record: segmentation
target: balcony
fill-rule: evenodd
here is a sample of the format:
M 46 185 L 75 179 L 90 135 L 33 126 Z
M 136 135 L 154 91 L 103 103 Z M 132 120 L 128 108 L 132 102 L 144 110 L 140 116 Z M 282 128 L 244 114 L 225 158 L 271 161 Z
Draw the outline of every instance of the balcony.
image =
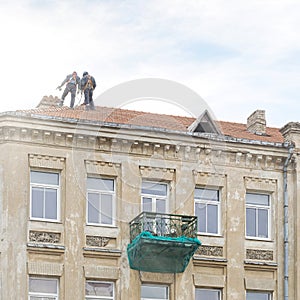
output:
M 184 272 L 191 258 L 201 243 L 196 237 L 197 227 L 197 217 L 191 216 L 147 212 L 143 212 L 135 218 L 129 223 L 130 227 L 130 243 L 127 248 L 127 251 L 130 267 L 135 270 L 150 272 L 167 273 L 179 273 Z

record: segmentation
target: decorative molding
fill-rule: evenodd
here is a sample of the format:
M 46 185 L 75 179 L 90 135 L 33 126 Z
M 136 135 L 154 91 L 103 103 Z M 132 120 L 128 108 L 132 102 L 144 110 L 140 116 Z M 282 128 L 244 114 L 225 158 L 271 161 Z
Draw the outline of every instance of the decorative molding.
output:
M 258 260 L 273 261 L 273 251 L 269 250 L 253 249 L 246 249 L 246 259 Z
M 61 234 L 59 233 L 48 232 L 34 231 L 30 231 L 29 234 L 29 240 L 30 242 L 41 243 L 51 243 L 55 244 L 60 243 L 61 238 Z
M 272 291 L 276 290 L 276 279 L 262 278 L 260 276 L 259 270 L 257 273 L 257 278 L 245 278 L 245 288 L 249 290 L 259 290 L 259 291 L 263 290 L 268 291 Z M 270 272 L 270 274 L 273 278 L 273 272 Z
M 150 282 L 154 283 L 167 284 L 173 284 L 174 282 L 174 276 L 173 274 L 159 273 L 153 273 L 140 271 L 140 279 L 142 283 L 144 282 L 148 283 Z
M 63 169 L 65 165 L 65 158 L 61 157 L 57 157 L 45 155 L 35 154 L 29 154 L 29 163 L 30 167 L 46 168 L 57 169 Z
M 31 275 L 39 275 L 58 276 L 62 276 L 63 272 L 63 264 L 55 263 L 34 262 L 28 262 L 27 264 L 28 270 L 28 274 Z
M 244 179 L 246 190 L 254 190 L 270 192 L 275 192 L 277 188 L 277 180 L 275 179 L 268 178 L 248 177 L 244 177 Z
M 201 245 L 198 249 L 195 254 L 198 255 L 209 256 L 222 257 L 223 255 L 223 247 L 217 246 L 213 246 Z
M 195 273 L 193 274 L 194 282 L 195 286 L 200 287 L 206 287 L 208 286 L 212 288 L 224 288 L 226 280 L 225 277 L 225 275 L 213 275 L 197 273 Z M 219 268 L 220 273 L 222 273 L 224 272 L 222 267 Z
M 274 170 L 281 170 L 287 155 L 273 154 L 274 152 L 268 152 L 269 147 L 275 147 L 281 150 L 284 149 L 281 143 L 273 143 L 254 141 L 253 142 L 241 139 L 233 139 L 230 141 L 216 140 L 209 135 L 203 135 L 203 139 L 200 137 L 189 142 L 181 143 L 177 140 L 170 142 L 162 139 L 151 142 L 146 136 L 141 140 L 137 140 L 136 137 L 130 137 L 120 134 L 120 138 L 99 136 L 99 131 L 84 133 L 86 131 L 75 132 L 71 129 L 67 132 L 56 131 L 48 129 L 25 128 L 23 123 L 23 127 L 9 126 L 2 126 L 0 129 L 0 142 L 13 141 L 20 143 L 33 143 L 37 145 L 47 145 L 51 147 L 54 145 L 71 148 L 80 148 L 111 153 L 117 152 L 126 155 L 140 155 L 153 158 L 169 159 L 194 162 L 203 166 L 211 166 L 217 164 L 221 166 L 235 166 L 255 169 Z M 260 145 L 265 148 L 259 153 L 249 153 L 249 145 Z M 227 147 L 230 145 L 239 145 L 239 149 Z M 58 126 L 56 130 L 61 130 Z
M 88 174 L 98 174 L 114 176 L 116 177 L 119 173 L 121 168 L 121 164 L 120 163 L 116 163 L 104 161 L 94 161 L 86 160 L 85 162 L 86 170 Z
M 89 265 L 85 265 L 84 268 L 85 277 L 88 278 L 103 279 L 118 280 L 120 276 L 120 268 L 116 267 L 101 266 Z
M 226 175 L 224 174 L 212 173 L 194 170 L 193 169 L 193 173 L 196 186 L 197 185 L 213 186 L 217 187 L 221 187 L 226 185 Z
M 87 235 L 86 238 L 86 244 L 87 246 L 98 247 L 105 247 L 109 244 L 110 238 L 106 237 L 98 236 L 93 236 Z
M 139 169 L 140 173 L 143 178 L 160 179 L 167 180 L 165 181 L 170 181 L 174 180 L 175 173 L 175 169 L 171 168 L 156 167 L 148 166 L 140 166 Z

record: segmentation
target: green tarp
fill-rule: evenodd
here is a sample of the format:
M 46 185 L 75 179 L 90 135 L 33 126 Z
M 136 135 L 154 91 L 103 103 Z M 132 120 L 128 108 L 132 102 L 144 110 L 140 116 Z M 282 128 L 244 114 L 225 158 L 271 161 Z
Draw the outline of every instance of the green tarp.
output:
M 135 238 L 127 247 L 127 251 L 130 267 L 133 269 L 147 272 L 170 273 L 179 273 L 183 272 L 189 263 L 190 259 L 201 244 L 201 242 L 196 238 L 189 238 L 184 236 L 178 237 L 155 236 L 148 232 L 144 231 Z

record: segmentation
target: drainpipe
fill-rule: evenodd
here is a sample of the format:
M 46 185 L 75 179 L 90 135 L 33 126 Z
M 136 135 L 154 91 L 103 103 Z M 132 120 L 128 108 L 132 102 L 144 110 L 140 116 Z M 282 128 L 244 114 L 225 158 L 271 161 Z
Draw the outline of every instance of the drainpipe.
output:
M 284 300 L 288 300 L 289 291 L 288 290 L 288 238 L 288 203 L 287 182 L 287 168 L 293 154 L 294 147 L 290 145 L 289 150 L 288 158 L 287 156 L 283 169 L 284 191 Z

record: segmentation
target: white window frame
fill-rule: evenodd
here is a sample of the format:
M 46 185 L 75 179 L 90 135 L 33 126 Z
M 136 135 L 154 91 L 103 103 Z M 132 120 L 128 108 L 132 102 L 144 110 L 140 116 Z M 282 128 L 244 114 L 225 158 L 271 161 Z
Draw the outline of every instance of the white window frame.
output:
M 114 227 L 116 222 L 116 180 L 113 178 L 107 177 L 106 177 L 87 176 L 87 182 L 89 178 L 93 179 L 102 180 L 109 180 L 113 181 L 113 190 L 111 191 L 109 190 L 93 189 L 87 187 L 86 202 L 86 221 L 87 225 L 99 226 Z M 89 199 L 88 197 L 89 193 L 98 194 L 100 198 L 100 195 L 110 195 L 112 198 L 112 204 L 111 202 L 112 208 L 112 214 L 111 219 L 112 217 L 112 224 L 102 223 L 100 219 L 101 217 L 100 210 L 99 213 L 99 218 L 100 222 L 97 223 L 93 222 L 89 222 Z
M 152 209 L 148 212 L 167 213 L 169 209 L 169 184 L 164 182 L 160 182 L 148 180 L 144 180 L 142 181 L 141 194 L 141 209 L 143 212 L 143 198 L 151 198 L 152 200 Z M 148 193 L 143 193 L 142 189 L 143 185 L 143 183 L 150 183 L 154 185 L 157 184 L 166 186 L 166 195 L 159 195 Z M 167 210 L 163 212 L 161 211 L 157 211 L 157 200 L 165 200 L 165 210 Z
M 266 240 L 270 240 L 271 238 L 271 198 L 270 194 L 252 192 L 248 192 L 246 193 L 245 206 L 245 218 L 246 216 L 245 225 L 245 234 L 247 239 Z M 262 237 L 258 236 L 258 211 L 261 210 L 266 210 L 268 219 L 267 223 L 268 229 L 267 237 Z M 255 209 L 256 217 L 255 232 L 255 236 L 247 235 L 247 208 L 251 209 Z M 247 196 L 248 194 L 257 195 L 268 196 L 269 205 L 257 204 L 253 204 L 247 203 Z
M 58 300 L 59 298 L 59 280 L 56 278 L 38 277 L 36 277 L 30 276 L 29 279 L 30 282 L 30 279 L 34 279 L 45 280 L 50 281 L 48 280 L 55 281 L 56 281 L 56 288 L 57 290 L 55 294 L 51 293 L 32 292 L 29 290 L 28 296 L 28 300 L 29 300 L 33 299 L 31 297 L 39 298 L 43 299 L 46 298 L 50 298 L 54 300 Z M 30 285 L 29 286 L 30 288 Z
M 246 300 L 247 300 L 247 295 L 251 293 L 252 294 L 256 294 L 255 300 L 257 296 L 257 294 L 263 295 L 266 295 L 268 297 L 267 300 L 271 300 L 273 299 L 272 294 L 272 292 L 258 291 L 253 291 L 250 290 L 246 291 Z
M 211 200 L 207 199 L 197 198 L 195 194 L 194 199 L 194 213 L 196 216 L 196 204 L 204 205 L 206 208 L 206 231 L 198 231 L 198 227 L 197 229 L 197 233 L 203 235 L 209 235 L 220 236 L 221 232 L 221 194 L 219 189 L 215 188 L 211 188 L 195 187 L 195 191 L 197 189 L 205 191 L 205 190 L 209 190 L 217 192 L 218 198 L 218 200 Z M 208 205 L 212 205 L 217 207 L 217 212 L 218 216 L 217 223 L 217 233 L 212 232 L 208 232 L 208 218 L 207 207 Z M 199 216 L 197 216 L 198 218 L 198 225 L 199 223 Z
M 115 283 L 111 281 L 92 280 L 86 280 L 86 284 L 87 282 L 94 283 L 102 283 L 106 284 L 108 283 L 112 285 L 113 291 L 113 296 L 100 296 L 90 295 L 86 295 L 86 291 L 85 294 L 85 300 L 95 299 L 104 300 L 115 300 Z
M 218 292 L 218 300 L 222 300 L 222 291 L 221 289 L 207 288 L 196 288 L 196 290 L 208 291 L 208 292 L 212 291 L 210 292 Z M 200 299 L 196 298 L 196 294 L 195 296 L 195 300 L 207 300 L 205 299 Z
M 60 201 L 61 187 L 61 174 L 58 172 L 52 171 L 52 172 L 41 170 L 30 170 L 30 220 L 44 221 L 47 222 L 59 222 L 61 217 L 60 207 L 61 207 Z M 33 202 L 32 195 L 32 189 L 34 188 L 41 188 L 45 190 L 48 189 L 53 189 L 57 191 L 57 197 L 56 202 L 57 208 L 56 215 L 56 219 L 50 219 L 43 217 L 42 218 L 38 217 L 33 217 L 32 214 L 33 205 L 32 202 Z M 58 185 L 38 183 L 35 183 L 31 181 L 31 172 L 41 173 L 45 173 L 54 174 L 58 175 Z M 45 216 L 45 198 L 42 200 L 44 201 L 43 206 L 43 213 Z
M 147 298 L 142 297 L 142 294 L 141 296 L 141 300 L 169 300 L 169 294 L 170 294 L 169 290 L 169 286 L 167 285 L 162 285 L 164 284 L 159 285 L 149 284 L 142 284 L 141 286 L 141 290 L 143 286 L 151 287 L 155 288 L 160 287 L 166 288 L 167 294 L 167 298 L 151 298 L 147 297 Z

